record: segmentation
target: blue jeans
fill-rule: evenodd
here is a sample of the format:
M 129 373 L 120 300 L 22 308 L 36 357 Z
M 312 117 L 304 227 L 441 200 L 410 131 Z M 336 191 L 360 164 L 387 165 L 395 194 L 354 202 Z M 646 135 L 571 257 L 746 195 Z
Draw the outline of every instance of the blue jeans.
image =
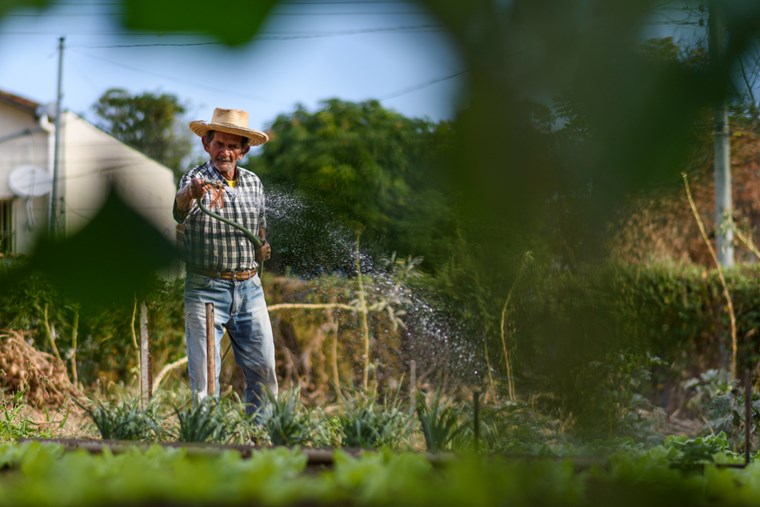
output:
M 275 358 L 272 328 L 259 275 L 244 281 L 224 280 L 187 272 L 184 297 L 185 307 L 185 325 L 190 386 L 194 403 L 207 397 L 206 326 L 206 314 L 205 303 L 214 303 L 214 320 L 216 351 L 216 389 L 215 396 L 219 395 L 219 376 L 221 369 L 221 356 L 220 345 L 225 327 L 228 332 L 236 361 L 244 372 L 246 412 L 252 415 L 266 400 L 267 390 L 276 397 L 278 388 L 275 370 Z

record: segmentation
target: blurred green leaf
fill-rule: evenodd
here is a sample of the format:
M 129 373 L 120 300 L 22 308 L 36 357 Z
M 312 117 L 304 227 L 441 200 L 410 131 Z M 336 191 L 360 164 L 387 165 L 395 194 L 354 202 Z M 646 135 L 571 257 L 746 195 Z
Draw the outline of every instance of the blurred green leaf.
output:
M 128 28 L 137 31 L 182 32 L 198 32 L 207 34 L 229 45 L 239 45 L 249 42 L 257 32 L 265 18 L 275 4 L 277 0 L 260 0 L 227 4 L 217 4 L 201 0 L 124 0 L 123 24 Z
M 90 308 L 95 308 L 121 300 L 131 305 L 135 294 L 141 293 L 149 287 L 156 272 L 171 265 L 177 258 L 177 253 L 173 244 L 132 208 L 117 193 L 112 191 L 99 212 L 85 227 L 64 239 L 47 239 L 40 241 L 25 266 L 8 272 L 4 283 L 22 283 L 31 271 L 38 272 L 51 282 L 61 295 Z
M 45 8 L 52 4 L 51 0 L 0 0 L 0 17 L 1 17 L 16 9 L 23 8 Z

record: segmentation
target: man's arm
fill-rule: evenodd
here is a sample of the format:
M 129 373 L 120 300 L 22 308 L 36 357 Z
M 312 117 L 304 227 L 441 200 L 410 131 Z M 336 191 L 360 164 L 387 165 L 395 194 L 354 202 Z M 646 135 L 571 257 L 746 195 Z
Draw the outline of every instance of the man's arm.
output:
M 174 216 L 177 221 L 183 221 L 192 207 L 193 201 L 199 197 L 203 196 L 208 189 L 208 185 L 204 185 L 203 180 L 199 178 L 193 178 L 188 184 L 180 188 L 175 196 L 174 209 Z

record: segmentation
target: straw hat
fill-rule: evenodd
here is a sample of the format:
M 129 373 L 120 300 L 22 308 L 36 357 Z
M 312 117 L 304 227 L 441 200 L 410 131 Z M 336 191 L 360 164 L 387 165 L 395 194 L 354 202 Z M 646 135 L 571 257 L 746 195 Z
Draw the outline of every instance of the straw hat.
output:
M 255 146 L 263 144 L 269 140 L 266 133 L 248 128 L 248 113 L 242 110 L 215 108 L 211 122 L 207 123 L 201 120 L 192 121 L 189 124 L 190 129 L 197 135 L 202 137 L 210 130 L 223 132 L 242 136 L 248 138 L 250 146 Z

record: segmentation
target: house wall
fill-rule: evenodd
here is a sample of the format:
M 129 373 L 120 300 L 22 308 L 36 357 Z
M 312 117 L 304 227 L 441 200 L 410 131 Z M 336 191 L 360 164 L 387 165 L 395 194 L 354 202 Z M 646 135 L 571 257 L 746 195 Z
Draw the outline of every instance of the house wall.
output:
M 64 209 L 66 229 L 69 234 L 79 229 L 95 216 L 105 200 L 111 183 L 130 204 L 169 239 L 174 240 L 174 221 L 172 215 L 172 208 L 175 192 L 175 185 L 172 172 L 164 166 L 126 145 L 74 114 L 68 112 L 65 117 L 63 163 L 65 177 L 63 182 L 65 199 Z
M 12 253 L 28 253 L 33 247 L 39 235 L 47 231 L 49 196 L 22 198 L 14 195 L 8 185 L 9 175 L 14 169 L 24 166 L 34 166 L 50 172 L 50 146 L 47 132 L 40 130 L 38 121 L 30 111 L 10 104 L 0 103 L 0 200 L 11 201 L 11 211 L 13 236 Z M 27 129 L 34 131 L 11 139 L 10 137 L 23 132 Z
M 61 119 L 61 149 L 58 171 L 58 223 L 67 235 L 84 227 L 98 212 L 106 197 L 109 185 L 113 184 L 125 199 L 170 241 L 174 241 L 175 230 L 172 209 L 176 186 L 171 170 L 119 141 L 73 113 L 65 112 Z M 13 241 L 12 254 L 31 254 L 39 235 L 48 231 L 50 196 L 23 198 L 14 195 L 8 184 L 8 176 L 16 167 L 33 165 L 45 170 L 52 176 L 54 125 L 44 125 L 48 130 L 41 129 L 33 107 L 25 107 L 0 101 L 0 201 L 11 202 Z M 20 133 L 26 129 L 35 131 L 19 137 L 2 141 L 5 137 Z

